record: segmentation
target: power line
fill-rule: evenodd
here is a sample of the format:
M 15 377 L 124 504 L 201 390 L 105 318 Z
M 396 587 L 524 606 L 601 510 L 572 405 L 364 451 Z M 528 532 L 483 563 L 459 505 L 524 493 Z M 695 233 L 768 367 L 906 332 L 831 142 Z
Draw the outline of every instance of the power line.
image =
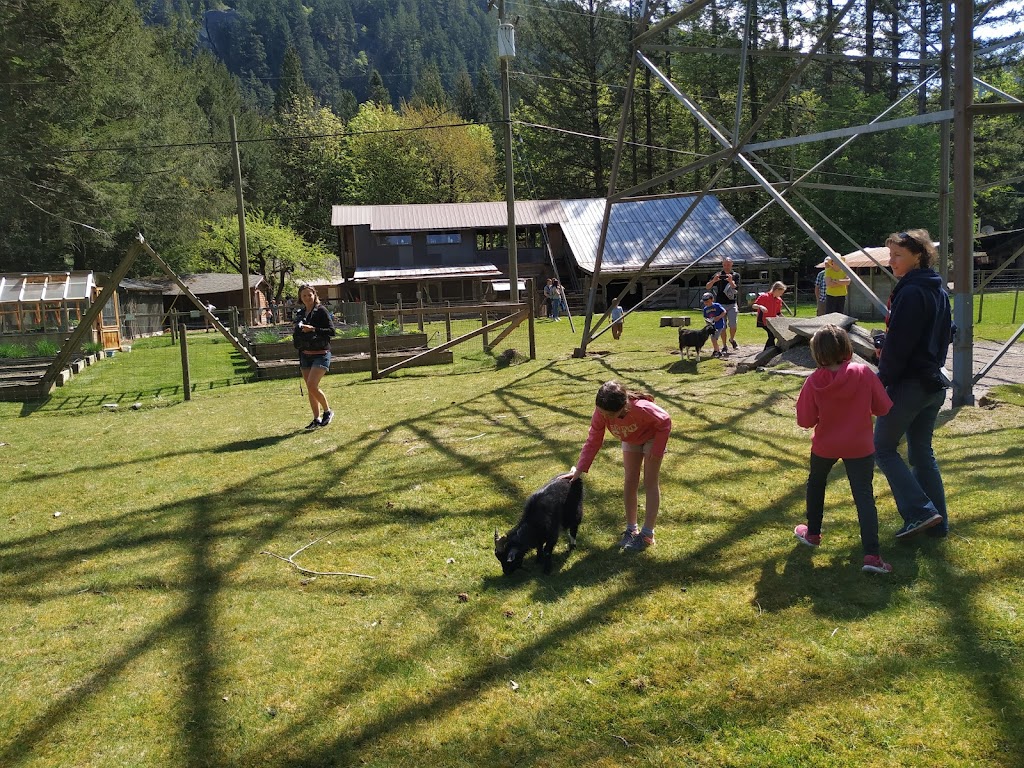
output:
M 626 85 L 615 84 L 572 78 L 566 78 L 553 75 L 543 75 L 530 73 L 518 69 L 514 74 L 533 79 L 545 79 L 559 81 L 581 85 L 594 85 L 611 90 L 625 91 Z M 859 112 L 846 110 L 840 111 L 829 108 L 830 114 L 840 114 L 855 118 L 875 117 L 874 113 Z M 786 100 L 782 105 L 806 112 L 814 112 L 819 111 L 807 107 L 797 101 Z M 664 96 L 668 95 L 667 91 L 660 91 L 653 88 L 644 88 L 634 84 L 634 92 L 646 93 L 655 96 L 659 95 Z M 735 105 L 735 100 L 726 99 L 722 97 L 706 96 L 702 95 L 700 99 L 704 101 L 715 101 L 731 105 Z M 744 103 L 764 106 L 769 102 L 753 102 L 746 98 Z
M 819 170 L 814 173 L 839 179 L 882 181 L 895 186 L 901 184 L 922 189 L 929 189 L 927 184 L 898 179 L 892 179 Z M 612 138 L 563 129 L 521 121 L 513 121 L 519 125 L 536 128 L 551 132 L 560 133 L 590 140 L 596 139 L 608 143 L 613 143 L 617 140 Z M 624 145 L 656 149 L 666 152 L 683 154 L 698 158 L 706 157 L 707 155 L 687 150 L 674 149 L 634 142 L 623 141 Z M 800 173 L 808 169 L 793 168 L 786 166 L 778 166 L 785 170 L 791 170 Z
M 505 121 L 492 120 L 478 123 L 466 122 L 451 124 L 440 124 L 369 131 L 349 131 L 314 134 L 298 134 L 261 138 L 239 139 L 238 144 L 249 144 L 308 140 L 406 133 L 428 130 L 439 130 L 472 126 L 500 124 Z M 210 146 L 217 147 L 231 146 L 231 142 L 226 140 L 210 140 L 210 141 L 163 144 L 42 150 L 32 154 L 47 156 L 72 155 L 105 152 L 125 153 L 160 150 L 197 148 Z M 514 120 L 516 125 L 588 140 L 597 140 L 608 143 L 615 142 L 613 138 L 519 120 Z M 894 185 L 902 184 L 926 189 L 928 185 L 902 180 L 890 179 L 818 170 L 818 174 L 838 179 L 882 181 Z M 661 152 L 701 158 L 707 155 L 689 150 L 678 149 L 639 142 L 623 142 L 627 145 L 645 149 L 650 148 Z M 0 158 L 22 157 L 25 153 L 15 155 L 0 155 Z
M 14 154 L 0 155 L 2 160 L 34 154 L 46 156 L 68 155 L 107 152 L 124 153 L 157 150 L 197 148 L 211 146 L 229 146 L 233 143 L 229 140 L 208 140 L 203 141 L 163 144 L 139 145 L 123 145 L 108 147 L 67 148 L 63 149 L 57 148 Z M 478 125 L 488 125 L 505 121 L 481 121 L 431 125 L 367 131 L 348 131 L 313 134 L 299 134 L 261 138 L 239 139 L 238 144 L 250 144 L 332 138 L 337 138 L 414 132 L 418 131 L 457 128 Z

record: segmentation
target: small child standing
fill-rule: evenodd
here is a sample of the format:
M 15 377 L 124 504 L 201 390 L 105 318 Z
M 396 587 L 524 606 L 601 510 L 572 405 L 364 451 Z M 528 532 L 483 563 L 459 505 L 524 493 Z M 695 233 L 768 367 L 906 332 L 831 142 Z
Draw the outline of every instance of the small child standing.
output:
M 588 471 L 603 442 L 606 429 L 622 443 L 624 473 L 624 499 L 626 527 L 619 542 L 619 548 L 632 551 L 643 551 L 655 543 L 654 531 L 660 505 L 660 469 L 671 429 L 671 419 L 667 412 L 654 403 L 649 394 L 628 391 L 616 381 L 608 381 L 600 387 L 595 400 L 596 407 L 592 417 L 588 436 L 573 471 L 562 476 L 572 481 Z M 638 495 L 642 467 L 646 503 L 643 527 L 638 527 Z
M 877 375 L 866 365 L 851 362 L 853 351 L 847 332 L 834 325 L 826 325 L 815 333 L 810 342 L 811 354 L 818 368 L 804 383 L 797 401 L 797 423 L 804 428 L 814 428 L 806 493 L 807 524 L 795 526 L 794 535 L 803 544 L 813 547 L 820 546 L 825 493 L 829 472 L 838 460 L 842 459 L 856 507 L 864 556 L 862 571 L 889 574 L 893 568 L 880 557 L 877 512 L 873 489 L 874 452 L 872 416 L 888 414 L 892 403 Z
M 714 332 L 711 338 L 713 346 L 713 358 L 719 358 L 728 354 L 725 338 L 725 332 L 727 313 L 725 308 L 719 303 L 715 302 L 712 294 L 708 292 L 702 296 L 704 318 L 714 326 Z M 721 335 L 724 350 L 720 352 L 718 340 Z
M 624 311 L 619 304 L 618 297 L 612 300 L 610 312 L 611 328 L 612 335 L 615 340 L 620 339 L 623 331 L 623 321 Z

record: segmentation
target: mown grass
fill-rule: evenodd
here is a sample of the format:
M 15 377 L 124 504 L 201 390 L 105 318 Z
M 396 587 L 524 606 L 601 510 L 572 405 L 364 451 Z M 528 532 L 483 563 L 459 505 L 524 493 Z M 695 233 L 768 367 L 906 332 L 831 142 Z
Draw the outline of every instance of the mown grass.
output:
M 586 359 L 572 359 L 568 323 L 538 323 L 538 360 L 500 369 L 412 369 L 375 383 L 363 375 L 331 375 L 325 385 L 338 418 L 328 429 L 306 434 L 307 404 L 291 380 L 201 390 L 192 401 L 158 409 L 54 412 L 0 402 L 0 474 L 3 478 L 0 586 L 5 647 L 0 673 L 0 766 L 482 766 L 959 765 L 1015 766 L 1024 752 L 1024 627 L 1021 622 L 1024 552 L 1019 486 L 1024 408 L 1011 404 L 944 412 L 936 440 L 955 528 L 950 540 L 895 547 L 897 516 L 883 479 L 876 477 L 884 553 L 896 568 L 889 578 L 863 575 L 853 504 L 838 468 L 827 496 L 826 543 L 814 552 L 796 545 L 790 531 L 801 519 L 809 436 L 795 426 L 793 410 L 801 379 L 759 373 L 727 377 L 720 361 L 679 362 L 674 329 L 657 327 L 658 312 L 628 317 L 622 341 L 601 336 Z M 655 549 L 627 557 L 612 548 L 621 526 L 621 458 L 609 440 L 590 473 L 580 547 L 568 556 L 560 544 L 551 576 L 533 566 L 505 579 L 491 552 L 493 529 L 510 527 L 528 493 L 576 461 L 599 382 L 613 377 L 653 393 L 673 416 L 674 428 L 662 475 L 663 507 Z M 374 580 L 303 574 L 264 552 L 286 556 L 315 541 L 295 559 L 307 569 L 371 574 Z M 740 341 L 760 347 L 763 335 L 744 317 Z M 230 369 L 229 349 L 210 343 Z
M 173 405 L 185 400 L 180 346 L 169 335 L 132 340 L 132 352 L 121 352 L 110 358 L 105 358 L 74 376 L 68 385 L 56 389 L 46 401 L 30 404 L 28 408 L 48 412 L 94 411 L 107 403 L 127 407 L 137 403 L 146 408 Z M 190 391 L 194 396 L 203 391 L 250 382 L 255 378 L 246 362 L 220 334 L 192 332 L 187 335 Z

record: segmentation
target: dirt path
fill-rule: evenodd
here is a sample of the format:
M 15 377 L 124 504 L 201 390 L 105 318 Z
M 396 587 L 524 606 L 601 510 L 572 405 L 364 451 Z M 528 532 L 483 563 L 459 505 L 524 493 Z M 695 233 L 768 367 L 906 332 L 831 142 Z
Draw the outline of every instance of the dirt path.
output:
M 1024 384 L 1024 345 L 1015 343 L 975 387 L 975 398 L 994 387 L 1003 384 Z M 986 365 L 991 361 L 1003 344 L 989 341 L 979 340 L 974 342 L 973 368 L 976 375 Z
M 973 391 L 976 402 L 994 387 L 1006 384 L 1024 384 L 1024 344 L 1016 343 L 1005 353 L 991 370 L 974 386 Z M 807 374 L 815 367 L 808 348 L 805 344 L 793 347 L 780 355 L 771 362 L 767 370 L 771 370 L 775 365 L 788 364 L 798 369 L 806 369 Z M 976 375 L 991 361 L 1002 347 L 1004 343 L 976 339 L 973 352 L 973 370 Z M 751 361 L 756 354 L 750 354 L 751 350 L 743 348 L 729 362 L 734 364 Z M 947 370 L 952 370 L 952 357 L 947 359 Z M 952 390 L 949 390 L 948 403 L 951 403 Z M 790 367 L 789 373 L 797 373 Z

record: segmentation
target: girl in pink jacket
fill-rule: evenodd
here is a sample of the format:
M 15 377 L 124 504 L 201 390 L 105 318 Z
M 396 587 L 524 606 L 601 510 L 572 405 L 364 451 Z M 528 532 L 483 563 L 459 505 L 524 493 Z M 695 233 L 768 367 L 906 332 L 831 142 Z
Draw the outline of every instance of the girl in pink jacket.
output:
M 814 428 L 810 459 L 810 470 L 806 486 L 806 506 L 807 524 L 795 526 L 794 535 L 803 544 L 813 547 L 820 546 L 825 493 L 829 472 L 837 461 L 842 459 L 856 507 L 864 556 L 862 571 L 888 574 L 893 568 L 881 559 L 879 548 L 877 511 L 873 489 L 874 452 L 872 416 L 887 414 L 893 405 L 878 377 L 869 366 L 852 362 L 852 346 L 846 331 L 834 325 L 826 325 L 815 333 L 810 342 L 811 353 L 818 367 L 803 385 L 796 406 L 798 425 L 804 428 Z
M 596 397 L 596 407 L 592 417 L 588 436 L 573 471 L 563 477 L 572 480 L 587 472 L 603 442 L 606 429 L 622 442 L 624 477 L 624 497 L 626 528 L 619 543 L 620 548 L 635 551 L 642 551 L 655 543 L 654 530 L 660 504 L 660 469 L 671 429 L 671 417 L 646 394 L 628 391 L 616 381 L 609 381 L 601 386 Z M 638 527 L 638 494 L 641 468 L 642 466 L 646 502 L 643 528 Z

